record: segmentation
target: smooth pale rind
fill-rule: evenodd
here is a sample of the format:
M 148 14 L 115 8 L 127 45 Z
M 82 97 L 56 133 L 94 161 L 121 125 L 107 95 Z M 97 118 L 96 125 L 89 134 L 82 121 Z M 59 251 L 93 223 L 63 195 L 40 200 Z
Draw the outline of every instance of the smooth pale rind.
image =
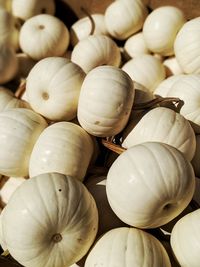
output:
M 87 37 L 91 34 L 92 26 L 92 25 L 91 21 L 89 17 L 85 17 L 78 20 L 71 26 L 70 31 L 70 43 L 74 46 L 81 40 Z M 93 35 L 109 35 L 105 24 L 104 16 L 105 15 L 96 13 L 91 15 L 95 25 Z
M 21 99 L 19 99 L 15 97 L 13 92 L 10 90 L 4 87 L 0 87 L 0 112 L 13 108 L 28 108 L 30 107 L 28 103 L 25 101 Z
M 155 9 L 148 15 L 144 23 L 143 28 L 143 35 L 147 46 L 152 52 L 160 54 L 164 56 L 174 55 L 174 41 L 178 32 L 183 25 L 186 21 L 185 15 L 182 10 L 176 7 L 170 6 L 164 6 Z
M 3 217 L 4 209 L 0 212 L 0 245 L 1 247 L 4 251 L 7 250 L 7 246 L 5 242 L 3 230 L 2 222 L 3 218 L 2 220 Z
M 91 267 L 98 266 L 107 267 L 111 266 L 120 267 L 127 267 L 131 266 L 144 267 L 171 267 L 170 260 L 165 249 L 159 240 L 152 235 L 142 230 L 134 228 L 122 227 L 111 230 L 102 236 L 95 244 L 90 251 L 85 263 L 84 267 Z
M 41 133 L 47 126 L 47 122 L 38 114 L 31 110 L 22 108 L 13 108 L 0 113 L 0 164 L 0 173 L 7 176 L 19 177 L 21 176 L 23 177 L 28 176 L 29 161 L 32 150 L 35 143 L 37 139 Z
M 133 34 L 137 32 L 142 29 L 143 24 L 148 14 L 148 12 L 147 8 L 142 1 L 138 0 L 118 0 L 120 1 L 115 1 L 108 6 L 105 12 L 105 21 L 107 29 L 111 36 L 119 40 L 124 40 L 131 36 Z
M 200 17 L 196 17 L 196 18 L 190 20 L 184 24 L 178 33 L 174 42 L 174 49 L 175 55 L 179 64 L 185 73 L 192 74 L 192 73 L 196 73 L 200 74 L 200 52 L 199 48 L 200 44 Z
M 50 120 L 55 121 L 71 120 L 75 118 L 77 114 L 77 110 L 78 102 L 81 86 L 85 77 L 84 71 L 76 64 L 65 58 L 59 57 L 48 57 L 41 60 L 33 67 L 29 73 L 27 78 L 26 89 L 27 97 L 28 101 L 33 109 L 34 110 Z
M 195 178 L 192 166 L 188 160 L 184 157 L 182 153 L 175 148 L 166 144 L 155 142 L 147 142 L 132 147 L 123 152 L 114 162 L 109 170 L 107 178 L 106 188 L 108 200 L 112 209 L 121 220 L 132 226 L 140 228 L 155 228 L 167 223 L 177 216 L 184 210 L 191 200 L 193 196 L 195 188 Z
M 159 84 L 160 83 L 165 79 L 166 75 L 165 68 L 161 61 L 153 56 L 145 54 L 142 54 L 128 61 L 122 66 L 122 70 L 124 70 L 131 78 L 133 80 L 141 84 L 152 92 L 154 91 Z
M 135 145 L 150 141 L 161 142 L 165 143 L 174 147 L 181 151 L 188 160 L 191 161 L 195 153 L 196 147 L 196 139 L 194 131 L 189 122 L 180 114 L 168 108 L 162 107 L 158 107 L 151 110 L 145 114 L 129 134 L 125 139 L 122 144 L 123 147 L 128 148 Z
M 143 33 L 141 32 L 134 34 L 128 38 L 125 42 L 124 47 L 125 52 L 132 58 L 133 58 L 141 54 L 150 54 L 150 51 L 148 49 L 144 40 Z
M 9 43 L 10 36 L 12 31 L 14 27 L 14 18 L 10 12 L 9 12 L 4 8 L 0 6 L 0 43 L 4 43 L 5 42 Z
M 83 181 L 92 156 L 94 149 L 94 144 L 92 139 L 87 132 L 78 125 L 70 122 L 58 122 L 49 126 L 43 131 L 35 144 L 30 158 L 29 169 L 29 173 L 30 177 L 32 177 L 43 173 L 54 172 L 62 173 L 66 175 L 69 175 L 79 180 Z
M 94 68 L 98 66 L 105 65 L 107 65 L 119 67 L 119 66 L 121 62 L 121 57 L 120 50 L 116 43 L 109 37 L 104 35 L 91 35 L 78 42 L 76 46 L 73 48 L 71 56 L 71 60 L 78 65 L 87 73 Z
M 177 57 L 172 56 L 167 58 L 163 61 L 163 65 L 165 66 L 166 70 L 166 76 L 168 77 L 174 75 L 178 75 L 183 74 L 183 71 L 180 66 L 176 58 Z
M 79 99 L 78 108 L 78 118 L 79 122 L 84 129 L 92 135 L 102 137 L 111 136 L 115 135 L 121 131 L 125 126 L 128 120 L 131 111 L 135 93 L 132 80 L 130 78 L 125 72 L 120 69 L 116 67 L 108 66 L 101 66 L 94 69 L 88 73 L 82 85 Z
M 170 243 L 174 254 L 178 261 L 181 266 L 188 267 L 195 267 L 199 266 L 200 258 L 199 248 L 200 238 L 199 222 L 200 220 L 200 209 L 198 209 L 188 214 L 183 217 L 177 222 L 172 230 Z
M 98 228 L 98 214 L 95 202 L 91 195 L 82 183 L 68 176 L 56 173 L 50 173 L 34 177 L 26 181 L 15 191 L 4 210 L 2 221 L 2 229 L 5 242 L 10 253 L 18 262 L 24 266 L 33 267 L 50 267 L 54 266 L 58 267 L 69 266 L 79 260 L 86 254 L 93 242 Z
M 68 29 L 62 21 L 58 18 L 54 16 L 46 14 L 41 14 L 30 18 L 23 24 L 20 31 L 19 40 L 21 50 L 29 56 L 35 60 L 39 60 L 46 57 L 55 56 L 62 56 L 67 49 L 69 44 L 69 33 Z
M 23 20 L 26 20 L 30 18 L 39 14 L 47 14 L 54 15 L 55 11 L 55 1 L 53 0 L 41 0 L 43 1 L 37 0 L 12 0 L 12 14 L 16 17 L 17 17 Z

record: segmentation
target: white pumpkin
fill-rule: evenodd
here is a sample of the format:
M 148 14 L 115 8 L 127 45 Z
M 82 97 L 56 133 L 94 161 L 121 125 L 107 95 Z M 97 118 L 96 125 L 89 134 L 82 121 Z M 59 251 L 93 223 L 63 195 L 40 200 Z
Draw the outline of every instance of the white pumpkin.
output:
M 194 193 L 195 187 L 195 178 L 192 166 L 188 160 L 184 157 L 182 153 L 175 148 L 164 143 L 152 142 L 146 142 L 132 147 L 128 149 L 119 156 L 112 165 L 108 173 L 106 187 L 107 195 L 110 206 L 119 218 L 127 224 L 140 228 L 154 228 L 166 224 L 182 212 L 190 202 Z
M 39 60 L 46 57 L 55 56 L 62 56 L 67 49 L 69 44 L 69 33 L 68 29 L 62 21 L 58 18 L 54 16 L 46 14 L 41 14 L 30 18 L 23 24 L 20 31 L 19 40 L 21 50 L 35 60 Z
M 150 141 L 161 142 L 168 144 L 176 148 L 181 151 L 188 160 L 191 161 L 195 153 L 196 147 L 196 140 L 194 131 L 189 122 L 180 114 L 168 108 L 162 107 L 158 107 L 151 110 L 145 114 L 129 134 L 125 139 L 122 144 L 123 147 L 128 148 L 135 145 Z
M 95 267 L 93 266 L 109 267 L 113 266 L 118 267 L 127 267 L 131 266 L 144 267 L 171 267 L 170 261 L 166 251 L 161 242 L 152 235 L 140 229 L 126 227 L 122 227 L 111 230 L 105 234 L 95 243 L 86 259 L 85 267 Z
M 65 120 L 67 121 L 71 120 L 76 117 L 77 113 L 77 109 L 79 96 L 82 83 L 85 77 L 85 74 L 81 68 L 76 64 L 65 58 L 59 57 L 49 57 L 39 61 L 31 70 L 28 75 L 27 79 L 26 88 L 27 99 L 31 106 L 34 110 L 50 120 L 57 121 Z
M 83 184 L 68 176 L 56 173 L 50 173 L 37 176 L 26 181 L 15 191 L 4 210 L 1 224 L 2 226 L 3 238 L 11 255 L 21 264 L 26 267 L 50 267 L 54 266 L 59 267 L 68 266 L 76 262 L 86 254 L 93 242 L 98 228 L 98 214 L 95 202 L 91 195 Z
M 167 58 L 163 61 L 163 65 L 165 66 L 166 70 L 166 76 L 168 77 L 174 75 L 178 75 L 183 74 L 183 71 L 180 66 L 176 58 L 177 57 L 172 56 Z
M 34 146 L 30 159 L 29 168 L 29 173 L 30 177 L 49 172 L 56 172 L 61 173 L 72 176 L 77 179 L 82 181 L 84 178 L 92 156 L 93 155 L 94 147 L 93 141 L 86 131 L 79 126 L 73 123 L 69 122 L 58 122 L 49 126 L 42 132 Z
M 15 52 L 13 48 L 7 45 L 7 43 L 3 44 L 0 44 L 0 84 L 4 84 L 12 80 L 16 75 L 18 68 L 18 61 Z
M 161 61 L 153 56 L 153 55 L 142 54 L 128 61 L 122 66 L 122 70 L 124 70 L 131 78 L 133 80 L 141 84 L 152 92 L 153 92 L 158 85 L 162 81 L 165 79 L 166 75 L 165 68 Z
M 200 80 L 200 74 L 186 74 L 188 75 L 181 76 L 181 78 L 174 82 L 169 91 L 168 92 L 167 96 L 177 97 L 184 101 L 184 104 L 181 109 L 180 112 L 184 117 L 192 122 L 197 125 L 200 126 Z
M 19 177 L 21 176 L 23 177 L 28 176 L 28 172 L 29 160 L 33 147 L 37 139 L 41 133 L 47 125 L 47 124 L 43 117 L 36 113 L 31 110 L 22 108 L 13 108 L 0 113 L 0 164 L 0 173 L 7 176 Z
M 98 66 L 105 65 L 109 65 L 119 67 L 121 60 L 121 56 L 119 47 L 116 44 L 110 37 L 102 35 L 91 35 L 78 42 L 76 46 L 73 48 L 71 56 L 71 60 L 78 65 L 87 73 L 94 68 Z
M 125 42 L 124 47 L 125 52 L 132 58 L 133 58 L 141 54 L 150 54 L 150 52 L 146 45 L 145 40 L 144 42 L 144 37 L 142 32 L 141 32 L 134 34 L 128 38 Z
M 142 1 L 138 0 L 117 0 L 119 1 L 115 1 L 108 6 L 105 12 L 105 21 L 108 31 L 111 35 L 113 37 L 119 40 L 124 40 L 131 36 L 133 34 L 137 32 L 142 29 L 143 24 L 148 14 L 148 12 L 147 8 Z
M 74 46 L 81 40 L 82 40 L 90 35 L 91 33 L 92 27 L 91 19 L 89 17 L 85 17 L 78 20 L 71 26 L 70 31 L 70 43 Z M 92 34 L 97 35 L 109 35 L 105 24 L 104 16 L 105 15 L 96 13 L 97 14 L 92 14 L 91 17 L 93 21 L 94 25 L 94 31 Z
M 36 15 L 44 13 L 54 15 L 55 11 L 55 1 L 53 0 L 41 0 L 43 1 L 37 0 L 28 0 L 30 1 L 24 0 L 12 0 L 12 13 L 14 16 L 19 18 L 23 20 L 26 20 Z
M 200 65 L 199 61 L 200 53 L 199 49 L 200 43 L 200 34 L 199 30 L 200 24 L 200 17 L 196 17 L 196 18 L 190 20 L 185 23 L 182 27 L 178 33 L 174 42 L 174 49 L 175 55 L 179 64 L 185 73 L 191 74 L 192 73 L 196 73 L 200 74 Z
M 184 13 L 181 9 L 173 6 L 163 6 L 153 10 L 147 17 L 144 23 L 143 28 L 143 35 L 147 46 L 152 52 L 160 54 L 164 56 L 174 55 L 174 41 L 178 32 L 183 25 L 186 21 Z
M 87 75 L 82 85 L 78 105 L 78 114 L 77 116 L 80 124 L 86 131 L 95 136 L 103 137 L 116 135 L 118 133 L 124 128 L 128 120 L 131 111 L 134 98 L 134 92 L 133 83 L 129 76 L 125 72 L 120 69 L 116 67 L 108 66 L 100 66 L 90 71 Z
M 200 236 L 199 226 L 200 214 L 200 209 L 198 209 L 188 214 L 183 217 L 177 222 L 172 230 L 170 243 L 174 254 L 180 265 L 186 267 L 197 267 L 199 266 L 200 258 L 199 248 Z
M 125 226 L 125 225 L 115 214 L 112 210 L 108 202 L 106 192 L 106 176 L 104 176 L 98 175 L 88 176 L 84 183 L 86 187 L 92 195 L 94 198 L 97 206 L 99 217 L 99 223 L 97 236 L 100 236 L 110 230 L 118 227 Z
M 4 239 L 3 232 L 2 223 L 2 219 L 4 211 L 4 208 L 0 213 L 0 245 L 1 247 L 4 251 L 7 250 L 7 246 Z
M 28 103 L 24 100 L 19 99 L 15 97 L 13 92 L 10 90 L 4 87 L 0 87 L 0 112 L 13 108 L 28 108 L 30 107 Z
M 10 43 L 9 42 L 10 36 L 12 29 L 13 31 L 14 25 L 14 19 L 11 13 L 6 10 L 4 7 L 3 9 L 0 5 L 0 44 L 4 42 Z
M 10 12 L 11 12 L 11 6 L 12 0 L 5 0 L 7 1 L 3 0 L 0 0 L 0 7 L 4 8 L 5 9 Z

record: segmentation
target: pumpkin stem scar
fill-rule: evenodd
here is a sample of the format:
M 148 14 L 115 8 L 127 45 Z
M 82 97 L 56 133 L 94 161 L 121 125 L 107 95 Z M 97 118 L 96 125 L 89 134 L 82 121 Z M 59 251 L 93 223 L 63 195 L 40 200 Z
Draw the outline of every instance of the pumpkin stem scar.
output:
M 43 92 L 42 95 L 42 97 L 44 100 L 48 100 L 49 98 L 49 94 L 47 92 Z
M 56 243 L 60 242 L 62 239 L 62 237 L 60 233 L 57 233 L 52 236 L 52 241 Z
M 81 10 L 87 15 L 90 20 L 91 24 L 91 30 L 89 35 L 93 35 L 95 30 L 95 23 L 93 18 L 89 12 L 83 7 L 81 7 Z

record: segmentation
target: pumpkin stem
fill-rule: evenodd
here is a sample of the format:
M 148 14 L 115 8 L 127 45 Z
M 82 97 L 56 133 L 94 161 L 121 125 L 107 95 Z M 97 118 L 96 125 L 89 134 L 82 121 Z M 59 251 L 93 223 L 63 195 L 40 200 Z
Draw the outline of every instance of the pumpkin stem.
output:
M 22 80 L 15 93 L 15 97 L 19 99 L 21 98 L 25 91 L 26 87 L 26 82 L 23 80 Z
M 83 7 L 81 7 L 81 9 L 84 13 L 87 17 L 88 16 L 89 19 L 91 23 L 91 30 L 89 35 L 93 35 L 95 30 L 95 23 L 93 18 L 89 12 Z
M 62 235 L 59 233 L 57 233 L 52 236 L 52 241 L 56 243 L 60 242 L 62 239 Z
M 103 139 L 101 141 L 104 146 L 114 152 L 118 154 L 120 154 L 126 151 L 126 149 L 118 145 L 113 143 L 110 141 Z
M 183 106 L 184 102 L 178 98 L 174 97 L 166 97 L 156 96 L 156 98 L 152 100 L 145 102 L 136 104 L 133 106 L 133 110 L 139 110 L 151 108 L 156 105 L 161 104 L 168 102 L 172 102 L 176 107 L 180 109 Z

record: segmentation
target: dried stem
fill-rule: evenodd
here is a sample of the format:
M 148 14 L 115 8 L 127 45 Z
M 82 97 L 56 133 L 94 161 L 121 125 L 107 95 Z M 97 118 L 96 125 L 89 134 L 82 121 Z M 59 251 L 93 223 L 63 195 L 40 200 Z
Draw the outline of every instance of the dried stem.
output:
M 152 107 L 156 105 L 168 102 L 171 102 L 175 104 L 176 106 L 177 104 L 182 106 L 184 103 L 183 101 L 178 98 L 174 97 L 165 97 L 157 96 L 156 98 L 147 102 L 135 104 L 133 107 L 133 110 L 138 110 L 147 109 Z
M 81 7 L 81 10 L 85 13 L 86 17 L 87 15 L 91 23 L 91 30 L 89 35 L 93 35 L 95 30 L 95 23 L 93 18 L 89 12 L 83 7 Z
M 110 150 L 118 154 L 120 154 L 126 151 L 126 149 L 122 147 L 111 142 L 104 139 L 101 140 L 101 141 L 104 146 Z
M 26 87 L 26 83 L 23 79 L 20 84 L 15 93 L 15 97 L 19 99 L 21 99 L 21 98 L 25 91 Z

